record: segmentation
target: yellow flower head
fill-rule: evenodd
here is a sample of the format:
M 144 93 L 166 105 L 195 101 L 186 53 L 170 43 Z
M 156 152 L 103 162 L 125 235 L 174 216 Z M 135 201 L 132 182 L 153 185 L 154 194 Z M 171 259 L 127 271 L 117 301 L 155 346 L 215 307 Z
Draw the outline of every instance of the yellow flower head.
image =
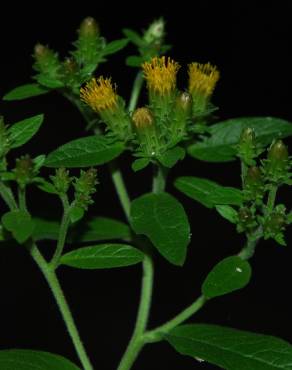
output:
M 144 74 L 149 90 L 162 95 L 168 94 L 174 90 L 176 86 L 176 75 L 180 67 L 178 63 L 169 58 L 163 56 L 159 58 L 155 57 L 149 62 L 145 62 L 142 66 Z
M 94 111 L 98 112 L 105 110 L 111 110 L 117 107 L 117 102 L 118 96 L 116 93 L 116 86 L 111 83 L 111 79 L 109 78 L 104 79 L 102 76 L 97 79 L 94 78 L 86 84 L 86 86 L 80 89 L 80 99 L 90 106 Z
M 147 107 L 143 107 L 135 110 L 135 111 L 133 114 L 132 119 L 136 128 L 138 129 L 142 128 L 142 129 L 150 126 L 153 125 L 153 121 L 154 121 L 152 113 Z
M 211 96 L 213 92 L 220 75 L 216 67 L 213 66 L 209 63 L 205 64 L 195 63 L 191 63 L 189 66 L 189 91 L 192 93 L 197 93 L 202 95 L 207 98 Z

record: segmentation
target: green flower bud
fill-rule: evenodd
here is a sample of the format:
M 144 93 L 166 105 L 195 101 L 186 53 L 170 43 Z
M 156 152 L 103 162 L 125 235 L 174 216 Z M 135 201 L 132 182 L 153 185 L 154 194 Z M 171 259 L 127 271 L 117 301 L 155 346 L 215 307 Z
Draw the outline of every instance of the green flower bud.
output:
M 238 146 L 238 155 L 241 160 L 246 164 L 249 165 L 253 165 L 254 163 L 254 158 L 257 157 L 258 152 L 256 146 L 256 142 L 255 133 L 253 129 L 251 128 L 244 128 L 242 132 L 240 138 Z
M 169 128 L 171 137 L 174 142 L 183 139 L 186 134 L 186 128 L 187 124 L 191 117 L 192 109 L 192 96 L 187 92 L 180 92 L 176 98 L 170 126 Z
M 34 51 L 34 55 L 35 60 L 34 69 L 42 75 L 46 79 L 39 79 L 38 77 L 38 82 L 42 84 L 45 80 L 45 85 L 51 87 L 52 82 L 54 86 L 61 86 L 60 78 L 59 74 L 61 65 L 60 61 L 59 61 L 57 53 L 42 44 L 39 43 L 35 45 Z M 49 85 L 46 84 L 49 83 Z
M 266 176 L 268 180 L 278 183 L 284 181 L 289 175 L 289 161 L 288 150 L 285 144 L 280 140 L 276 140 L 278 141 L 273 142 L 269 149 L 267 159 L 264 163 L 264 171 Z
M 50 177 L 52 181 L 55 188 L 60 195 L 62 195 L 66 194 L 70 186 L 72 179 L 69 175 L 69 171 L 62 167 L 63 168 L 60 168 L 56 169 L 55 176 L 52 176 Z
M 92 196 L 92 194 L 94 194 L 96 190 L 96 185 L 98 184 L 97 175 L 97 170 L 93 168 L 89 169 L 90 170 L 80 172 L 80 177 L 76 179 L 75 180 L 74 185 L 73 183 L 75 190 L 75 206 L 87 210 L 88 206 L 89 205 L 93 203 Z
M 285 243 L 283 231 L 285 230 L 285 226 L 287 225 L 287 217 L 285 211 L 285 207 L 281 205 L 280 205 L 275 208 L 275 209 L 267 218 L 263 226 L 264 236 L 265 239 L 272 238 L 276 240 L 279 244 L 285 245 L 287 243 Z
M 99 27 L 96 21 L 93 17 L 87 17 L 81 22 L 79 30 L 79 33 L 81 37 L 89 37 L 94 36 L 94 37 L 99 35 L 100 31 L 99 32 Z
M 253 230 L 257 225 L 254 214 L 250 208 L 246 207 L 241 207 L 238 213 L 238 219 L 237 228 L 238 232 L 249 232 Z
M 244 180 L 244 189 L 246 196 L 247 200 L 255 200 L 260 198 L 261 199 L 264 193 L 264 183 L 263 178 L 261 172 L 259 168 L 255 166 L 252 166 L 248 168 L 246 176 Z
M 160 145 L 159 144 L 157 129 L 155 123 L 154 117 L 150 109 L 146 107 L 142 107 L 135 110 L 132 116 L 133 125 L 139 141 L 142 152 L 147 156 L 152 157 L 150 156 L 155 156 L 158 154 Z
M 150 24 L 149 28 L 145 31 L 144 36 L 144 40 L 147 44 L 158 43 L 156 42 L 162 43 L 165 35 L 165 22 L 163 18 L 161 18 L 159 19 L 154 21 Z
M 30 183 L 31 183 L 36 174 L 35 173 L 33 160 L 31 159 L 29 155 L 25 155 L 16 160 L 16 166 L 14 170 L 15 178 L 20 187 L 23 188 Z

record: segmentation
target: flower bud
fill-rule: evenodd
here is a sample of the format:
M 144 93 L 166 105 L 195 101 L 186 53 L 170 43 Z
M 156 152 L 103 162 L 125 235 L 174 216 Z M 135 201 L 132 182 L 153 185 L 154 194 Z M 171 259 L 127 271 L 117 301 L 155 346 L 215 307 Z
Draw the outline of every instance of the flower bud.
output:
M 75 191 L 75 206 L 81 208 L 85 210 L 87 210 L 88 206 L 89 205 L 93 203 L 92 196 L 95 192 L 96 190 L 96 185 L 98 184 L 97 175 L 97 170 L 93 168 L 90 169 L 86 171 L 81 171 L 80 176 L 80 177 L 76 179 L 73 185 L 74 185 Z
M 15 178 L 20 187 L 23 188 L 31 182 L 35 176 L 34 165 L 33 161 L 29 155 L 26 155 L 21 157 L 16 160 L 16 166 L 14 170 L 15 176 Z
M 57 192 L 61 195 L 66 194 L 68 190 L 72 180 L 69 175 L 69 171 L 67 170 L 63 167 L 56 169 L 55 176 L 51 176 L 51 179 Z
M 265 162 L 264 169 L 267 179 L 273 182 L 279 183 L 286 179 L 289 175 L 289 161 L 288 150 L 286 146 L 281 139 L 273 142 L 269 149 L 267 159 Z
M 150 109 L 146 107 L 142 107 L 135 110 L 132 116 L 133 125 L 139 141 L 142 150 L 146 156 L 153 156 L 157 155 L 160 147 L 159 142 L 157 129 L 155 123 L 154 117 Z
M 240 137 L 238 147 L 237 145 L 238 151 L 238 156 L 244 163 L 248 165 L 252 165 L 254 164 L 254 160 L 253 160 L 257 155 L 256 140 L 255 133 L 253 129 L 248 127 L 248 128 L 243 129 L 243 130 Z
M 257 225 L 253 212 L 247 207 L 241 207 L 238 213 L 238 219 L 237 228 L 238 232 L 249 232 L 257 226 Z
M 244 180 L 244 189 L 246 196 L 247 200 L 255 200 L 263 197 L 264 191 L 264 185 L 263 178 L 261 172 L 259 168 L 255 166 L 252 166 L 248 168 L 246 176 Z
M 149 28 L 145 31 L 144 36 L 144 40 L 147 44 L 151 44 L 155 42 L 163 43 L 162 42 L 165 35 L 165 22 L 163 18 L 161 18 L 159 19 L 154 21 L 150 24 Z
M 93 17 L 87 17 L 81 22 L 79 30 L 79 33 L 82 38 L 82 36 L 86 37 L 97 36 L 99 35 L 99 27 L 96 21 Z

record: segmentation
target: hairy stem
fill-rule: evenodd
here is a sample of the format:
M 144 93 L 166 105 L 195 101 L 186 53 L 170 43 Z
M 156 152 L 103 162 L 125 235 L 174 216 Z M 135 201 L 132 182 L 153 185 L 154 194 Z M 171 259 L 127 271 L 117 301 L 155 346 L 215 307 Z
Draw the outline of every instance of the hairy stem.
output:
M 267 210 L 268 212 L 272 212 L 275 204 L 277 192 L 278 187 L 275 185 L 271 185 L 271 187 L 268 195 L 267 206 Z
M 134 111 L 137 105 L 140 94 L 143 84 L 143 75 L 141 71 L 140 70 L 137 74 L 133 84 L 130 101 L 128 109 L 130 113 Z
M 143 274 L 140 301 L 136 322 L 133 334 L 126 350 L 122 358 L 118 367 L 118 370 L 126 370 L 130 369 L 141 350 L 144 344 L 144 340 L 143 338 L 147 325 L 150 311 L 152 294 L 153 284 L 153 276 L 154 272 L 152 259 L 150 255 L 145 254 L 143 262 Z
M 61 197 L 63 208 L 63 214 L 61 224 L 60 226 L 58 239 L 56 249 L 54 254 L 50 262 L 50 265 L 52 269 L 56 269 L 63 251 L 69 226 L 70 224 L 70 206 L 69 204 L 67 195 L 65 195 Z
M 254 256 L 256 246 L 262 237 L 263 231 L 261 225 L 259 228 L 255 230 L 252 234 L 247 236 L 247 240 L 245 245 L 241 251 L 239 252 L 238 256 L 244 260 L 247 260 Z
M 10 188 L 5 185 L 1 180 L 0 183 L 0 194 L 2 198 L 10 210 L 17 209 L 17 205 L 14 197 L 12 192 Z
M 37 246 L 33 244 L 30 248 L 30 253 L 32 257 L 42 272 L 50 288 L 58 306 L 76 351 L 84 370 L 94 370 L 87 355 L 84 346 L 82 342 L 71 312 L 55 272 L 49 265 L 38 250 Z
M 166 180 L 167 173 L 166 169 L 160 165 L 154 165 L 153 169 L 154 171 L 153 181 L 152 188 L 153 193 L 157 194 L 165 190 Z
M 122 174 L 118 167 L 113 162 L 109 164 L 109 167 L 112 179 L 118 196 L 124 212 L 128 221 L 130 218 L 130 199 L 124 182 Z

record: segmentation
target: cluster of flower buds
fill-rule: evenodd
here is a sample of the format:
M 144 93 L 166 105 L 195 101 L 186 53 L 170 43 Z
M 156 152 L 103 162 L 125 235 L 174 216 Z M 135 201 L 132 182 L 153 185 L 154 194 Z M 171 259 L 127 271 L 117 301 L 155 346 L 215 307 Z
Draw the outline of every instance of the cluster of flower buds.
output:
M 100 115 L 110 132 L 119 140 L 129 143 L 139 143 L 138 151 L 139 155 L 150 158 L 158 157 L 181 141 L 187 139 L 193 131 L 193 123 L 195 119 L 202 116 L 206 113 L 209 102 L 219 76 L 217 69 L 209 64 L 203 65 L 192 63 L 189 67 L 189 90 L 184 92 L 178 90 L 176 83 L 177 73 L 180 67 L 178 63 L 169 58 L 164 56 L 152 58 L 151 62 L 145 62 L 142 67 L 148 90 L 149 105 L 138 109 L 133 112 L 126 112 L 124 101 L 116 92 L 116 87 L 110 80 L 103 77 L 89 81 L 81 90 L 81 99 Z
M 50 177 L 51 180 L 57 193 L 61 196 L 67 193 L 71 184 L 72 180 L 72 177 L 70 177 L 69 172 L 68 170 L 67 170 L 63 167 L 56 169 L 55 175 Z
M 86 171 L 81 171 L 79 178 L 75 178 L 73 184 L 75 191 L 75 197 L 74 204 L 75 206 L 84 210 L 87 210 L 89 205 L 93 203 L 92 196 L 96 191 L 96 185 L 98 184 L 97 177 L 97 172 L 95 168 L 91 168 Z

